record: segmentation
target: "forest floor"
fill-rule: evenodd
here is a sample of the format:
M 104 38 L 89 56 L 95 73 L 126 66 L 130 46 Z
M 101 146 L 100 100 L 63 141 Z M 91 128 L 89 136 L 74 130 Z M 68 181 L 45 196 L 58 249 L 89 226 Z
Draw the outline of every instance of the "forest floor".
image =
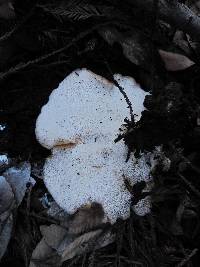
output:
M 108 246 L 88 253 L 64 263 L 63 266 L 148 266 L 152 267 L 173 266 L 199 266 L 200 258 L 200 124 L 200 91 L 199 43 L 179 37 L 179 45 L 174 40 L 178 30 L 166 24 L 156 20 L 156 16 L 152 17 L 144 16 L 142 22 L 140 11 L 131 10 L 128 5 L 120 9 L 118 1 L 99 1 L 98 9 L 89 1 L 78 1 L 65 12 L 60 7 L 55 12 L 56 1 L 49 1 L 53 7 L 47 6 L 44 0 L 33 2 L 27 0 L 22 3 L 15 2 L 15 8 L 18 16 L 16 20 L 2 20 L 0 28 L 0 45 L 0 124 L 6 128 L 0 132 L 0 152 L 13 159 L 17 164 L 23 161 L 28 161 L 34 166 L 41 166 L 50 152 L 42 147 L 37 141 L 35 135 L 35 124 L 42 107 L 48 100 L 50 94 L 66 76 L 74 70 L 83 67 L 112 80 L 111 72 L 133 77 L 147 91 L 152 94 L 144 100 L 146 109 L 139 123 L 128 122 L 127 127 L 132 130 L 123 138 L 130 150 L 137 154 L 141 151 L 152 151 L 155 146 L 162 145 L 164 153 L 171 160 L 171 168 L 166 172 L 158 169 L 154 174 L 154 187 L 151 192 L 152 204 L 152 212 L 144 217 L 140 217 L 132 213 L 128 220 L 117 222 L 112 229 L 116 234 L 116 241 Z M 41 238 L 40 225 L 51 224 L 47 219 L 37 216 L 41 211 L 37 200 L 47 191 L 42 181 L 33 171 L 32 176 L 37 181 L 30 194 L 29 189 L 15 215 L 14 226 L 11 239 L 6 252 L 0 263 L 2 267 L 14 266 L 19 267 L 27 266 L 33 250 Z M 194 64 L 190 64 L 175 70 L 167 70 L 158 51 L 160 49 L 183 55 L 190 59 Z M 112 37 L 106 38 L 102 32 L 111 32 Z M 24 212 L 27 208 L 27 202 L 31 203 L 29 213 Z M 134 14 L 133 22 L 129 19 Z M 102 15 L 101 11 L 109 12 Z M 140 34 L 135 37 L 135 31 Z M 123 45 L 123 39 L 128 46 Z M 49 264 L 40 266 L 54 266 Z M 130 49 L 131 44 L 135 49 Z M 82 8 L 83 4 L 87 7 Z

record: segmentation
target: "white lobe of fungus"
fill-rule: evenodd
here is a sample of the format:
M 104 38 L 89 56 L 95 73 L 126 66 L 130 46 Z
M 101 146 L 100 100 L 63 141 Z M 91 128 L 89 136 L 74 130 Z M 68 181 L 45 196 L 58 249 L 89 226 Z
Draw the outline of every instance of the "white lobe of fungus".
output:
M 49 102 L 42 109 L 41 113 L 38 118 L 36 124 L 36 135 L 39 142 L 45 147 L 51 149 L 56 145 L 60 145 L 70 143 L 75 143 L 79 142 L 86 143 L 113 141 L 117 136 L 119 131 L 118 130 L 123 123 L 126 117 L 130 118 L 130 111 L 124 98 L 117 87 L 106 79 L 91 72 L 85 69 L 81 69 L 73 72 L 63 80 L 59 87 L 52 92 L 49 98 Z M 124 77 L 119 74 L 114 76 L 120 85 L 124 88 L 127 95 L 134 108 L 134 112 L 136 115 L 136 120 L 140 119 L 141 113 L 144 109 L 143 102 L 145 97 L 148 93 L 142 90 L 135 80 L 129 77 Z
M 77 210 L 85 205 L 95 202 L 102 205 L 106 218 L 112 223 L 116 222 L 117 218 L 125 219 L 129 217 L 131 201 L 132 196 L 126 187 L 124 180 L 128 180 L 132 186 L 138 182 L 151 180 L 150 167 L 147 163 L 144 154 L 140 159 L 136 160 L 132 154 L 128 162 L 126 160 L 128 149 L 122 141 L 117 143 L 113 142 L 119 133 L 119 129 L 124 122 L 125 117 L 130 118 L 130 111 L 124 97 L 116 86 L 104 78 L 84 69 L 73 72 L 53 91 L 49 98 L 49 102 L 43 107 L 36 123 L 36 135 L 38 140 L 43 146 L 52 150 L 52 156 L 47 159 L 44 168 L 44 181 L 49 191 L 57 203 L 70 214 L 74 214 Z M 148 93 L 142 90 L 132 77 L 124 77 L 118 74 L 113 76 L 124 90 L 129 99 L 132 104 L 134 114 L 137 114 L 136 120 L 140 119 L 141 113 L 144 109 L 143 102 L 145 97 Z M 150 204 L 144 201 L 136 206 L 136 213 L 144 215 L 150 211 Z
M 9 159 L 8 159 L 7 155 L 0 155 L 0 167 L 1 167 L 8 164 L 9 163 Z
M 128 179 L 133 184 L 139 181 L 146 180 L 147 182 L 150 178 L 149 173 L 149 169 L 147 165 L 143 166 L 143 173 L 140 172 L 140 166 L 134 163 L 132 158 L 126 163 L 127 150 L 126 146 L 120 142 L 115 144 L 110 143 L 108 144 L 97 143 L 85 145 L 84 143 L 71 148 L 61 149 L 57 148 L 53 150 L 53 154 L 46 162 L 44 169 L 44 173 L 45 183 L 50 192 L 53 196 L 58 204 L 69 213 L 73 214 L 78 208 L 88 203 L 96 202 L 101 204 L 107 217 L 110 218 L 111 222 L 115 222 L 117 218 L 121 218 L 126 219 L 129 215 L 129 209 L 131 201 L 131 193 L 128 192 L 124 183 L 124 178 Z

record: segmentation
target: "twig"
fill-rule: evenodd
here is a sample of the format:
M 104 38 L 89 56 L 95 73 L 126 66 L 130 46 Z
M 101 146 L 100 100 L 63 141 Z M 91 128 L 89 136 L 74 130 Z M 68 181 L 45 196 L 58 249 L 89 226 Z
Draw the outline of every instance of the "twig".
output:
M 12 37 L 13 34 L 20 30 L 20 29 L 29 18 L 33 15 L 33 11 L 35 10 L 35 7 L 33 7 L 28 14 L 21 19 L 21 21 L 19 21 L 19 23 L 15 25 L 15 26 L 11 31 L 7 32 L 2 36 L 0 38 L 0 43 L 1 43 L 7 40 L 11 37 Z
M 100 24 L 90 28 L 82 32 L 76 37 L 72 39 L 72 41 L 65 46 L 52 52 L 40 57 L 33 60 L 29 61 L 25 63 L 19 64 L 13 68 L 10 68 L 7 72 L 1 73 L 0 74 L 0 81 L 4 80 L 5 79 L 12 74 L 25 69 L 25 68 L 30 67 L 30 66 L 41 62 L 49 58 L 50 57 L 60 54 L 60 53 L 65 51 L 75 44 L 75 43 L 79 41 L 100 27 L 110 24 L 112 22 L 106 22 L 101 24 Z
M 115 80 L 114 75 L 107 61 L 105 61 L 105 63 L 109 72 L 110 72 L 110 74 L 112 77 L 112 81 L 116 87 L 118 87 L 119 90 L 123 96 L 129 108 L 131 117 L 131 121 L 134 122 L 134 116 L 133 111 L 132 104 L 129 99 L 123 87 L 119 85 L 120 84 L 116 81 L 118 80 Z
M 39 215 L 33 212 L 29 212 L 28 215 L 26 211 L 20 210 L 21 213 L 31 217 L 46 221 L 46 222 L 50 222 L 51 223 L 60 225 L 60 222 L 58 220 L 49 218 L 49 217 Z
M 27 192 L 28 190 L 27 194 L 26 209 L 26 214 L 27 214 L 26 218 L 28 231 L 31 237 L 31 224 L 29 215 L 30 213 L 31 199 L 31 195 L 33 187 L 33 186 L 31 183 L 30 186 L 29 185 Z
M 196 247 L 188 256 L 179 263 L 176 267 L 183 267 L 187 262 L 188 264 L 188 262 L 198 251 L 198 250 Z
M 64 60 L 60 61 L 57 61 L 47 64 L 35 66 L 38 68 L 47 68 L 54 67 L 58 65 L 67 64 L 71 63 L 70 62 L 69 60 Z

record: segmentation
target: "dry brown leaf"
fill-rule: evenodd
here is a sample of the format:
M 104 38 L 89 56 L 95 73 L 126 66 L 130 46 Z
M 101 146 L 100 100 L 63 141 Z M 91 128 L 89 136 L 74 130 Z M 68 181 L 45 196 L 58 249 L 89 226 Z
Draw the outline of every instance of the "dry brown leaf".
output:
M 43 238 L 37 245 L 32 254 L 32 255 L 29 267 L 48 267 L 52 266 L 53 267 L 57 267 L 61 266 L 61 264 L 60 257 L 57 255 L 56 251 L 47 245 Z
M 61 262 L 63 262 L 74 257 L 75 256 L 80 255 L 89 251 L 92 249 L 95 249 L 103 247 L 111 243 L 115 240 L 115 236 L 109 230 L 102 235 L 101 234 L 103 230 L 100 229 L 83 234 L 80 236 L 68 233 L 66 229 L 59 225 L 53 224 L 49 226 L 42 226 L 40 227 L 43 237 L 33 252 L 30 265 L 29 267 L 43 267 L 52 266 L 56 267 L 61 265 Z
M 3 173 L 3 175 L 11 187 L 15 197 L 16 203 L 19 206 L 25 194 L 27 188 L 27 184 L 30 183 L 34 186 L 35 180 L 30 176 L 31 172 L 31 167 L 30 163 L 26 162 L 25 162 L 20 165 L 21 166 L 16 167 L 12 167 L 7 170 L 7 171 Z
M 74 234 L 79 234 L 93 229 L 101 225 L 102 225 L 104 218 L 104 213 L 103 209 L 101 205 L 97 203 L 92 203 L 91 206 L 87 206 L 83 207 L 76 212 L 73 216 L 68 225 L 69 233 Z
M 49 226 L 41 226 L 40 229 L 44 239 L 47 245 L 54 249 L 58 249 L 61 243 L 65 238 L 67 234 L 67 230 L 64 228 L 58 225 L 53 224 Z
M 149 65 L 151 64 L 152 66 L 152 61 L 150 57 L 152 53 L 152 47 L 150 48 L 149 42 L 146 38 L 136 31 L 132 32 L 128 34 L 123 34 L 118 31 L 114 28 L 110 27 L 111 28 L 107 27 L 100 30 L 99 29 L 99 33 L 109 45 L 113 45 L 114 43 L 118 43 L 121 45 L 123 52 L 124 56 L 131 62 L 137 65 L 144 67 L 145 69 L 149 69 Z
M 14 195 L 12 191 L 12 189 L 9 184 L 6 180 L 4 176 L 0 176 L 0 215 L 9 208 L 11 204 L 14 199 Z
M 7 218 L 7 219 L 2 222 L 1 221 L 1 217 L 0 218 L 0 223 L 1 222 L 0 227 L 0 259 L 1 259 L 5 252 L 11 236 L 13 224 L 13 217 L 11 213 Z
M 12 230 L 13 220 L 13 212 L 20 204 L 25 194 L 27 188 L 26 186 L 28 182 L 33 184 L 36 182 L 30 176 L 31 171 L 31 167 L 29 163 L 25 162 L 18 167 L 13 167 L 4 172 L 2 177 L 0 175 L 0 260 L 6 250 L 6 248 L 10 239 Z
M 191 51 L 191 50 L 188 45 L 188 41 L 186 40 L 185 35 L 182 31 L 178 30 L 177 30 L 174 36 L 173 41 L 175 45 L 181 49 L 188 55 L 190 55 Z
M 102 230 L 98 230 L 87 233 L 77 237 L 78 236 L 67 234 L 67 230 L 58 225 L 53 224 L 49 226 L 41 226 L 41 230 L 43 237 L 33 252 L 31 259 L 30 267 L 41 267 L 52 266 L 56 267 L 61 265 L 61 262 L 63 262 L 74 257 L 74 256 L 82 254 L 85 250 L 87 248 L 88 242 L 94 238 L 98 237 Z M 102 240 L 103 244 L 107 244 L 107 237 Z
M 82 254 L 86 250 L 88 242 L 98 237 L 102 232 L 102 231 L 100 228 L 99 230 L 88 232 L 90 233 L 86 233 L 78 237 L 68 246 L 66 248 L 63 252 L 62 257 L 62 262 L 63 262 L 74 257 L 74 256 Z M 96 242 L 95 243 L 96 245 Z
M 169 52 L 163 50 L 159 50 L 159 53 L 163 61 L 164 61 L 165 67 L 168 71 L 177 71 L 186 69 L 195 64 L 195 63 L 185 56 L 180 54 Z

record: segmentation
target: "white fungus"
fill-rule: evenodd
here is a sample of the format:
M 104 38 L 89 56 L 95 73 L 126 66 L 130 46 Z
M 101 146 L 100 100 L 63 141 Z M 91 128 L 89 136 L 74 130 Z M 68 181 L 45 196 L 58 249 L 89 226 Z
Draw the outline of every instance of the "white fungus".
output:
M 131 184 L 144 180 L 149 181 L 150 177 L 149 172 L 149 166 L 145 163 L 144 158 L 141 158 L 137 164 L 132 157 L 126 164 L 127 149 L 123 143 L 110 143 L 108 144 L 96 143 L 94 144 L 81 144 L 71 148 L 61 149 L 57 148 L 53 150 L 53 154 L 46 162 L 44 169 L 45 182 L 50 192 L 54 197 L 58 204 L 72 214 L 80 207 L 88 203 L 96 202 L 102 205 L 105 213 L 111 222 L 115 222 L 117 218 L 121 218 L 126 219 L 129 215 L 131 196 L 124 183 L 124 179 L 129 180 Z M 143 166 L 143 173 L 140 172 L 141 168 L 140 167 L 141 163 Z
M 100 203 L 104 210 L 106 218 L 113 224 L 118 218 L 126 219 L 130 214 L 131 194 L 126 187 L 124 180 L 127 179 L 131 185 L 143 180 L 148 181 L 151 179 L 150 174 L 150 167 L 146 162 L 144 154 L 140 159 L 136 160 L 132 154 L 129 162 L 126 162 L 127 152 L 127 148 L 123 142 L 114 143 L 114 140 L 117 136 L 125 118 L 130 118 L 130 111 L 124 97 L 116 86 L 107 80 L 85 69 L 75 71 L 65 78 L 58 88 L 53 91 L 49 98 L 49 102 L 43 107 L 36 123 L 36 135 L 38 140 L 43 146 L 52 150 L 52 156 L 47 159 L 44 168 L 44 181 L 48 189 L 58 204 L 69 213 L 73 214 L 79 208 L 87 204 L 94 202 Z M 132 104 L 133 110 L 136 115 L 136 121 L 140 119 L 141 113 L 144 109 L 143 102 L 147 93 L 141 89 L 132 77 L 124 77 L 117 74 L 113 76 L 123 88 Z M 135 212 L 143 215 L 150 211 L 150 204 L 143 201 L 135 208 Z
M 5 125 L 1 125 L 0 123 L 0 131 L 2 131 L 7 127 Z
M 9 163 L 9 159 L 8 159 L 7 155 L 3 154 L 4 155 L 0 155 L 0 167 L 8 164 Z
M 124 98 L 117 87 L 106 79 L 91 72 L 85 69 L 81 69 L 73 72 L 62 81 L 58 88 L 53 91 L 49 98 L 48 104 L 43 107 L 40 115 L 36 123 L 36 135 L 40 143 L 45 147 L 50 149 L 56 145 L 81 142 L 82 143 L 87 143 L 113 141 L 117 136 L 118 130 L 123 123 L 126 117 L 130 118 L 130 111 Z M 143 103 L 145 97 L 148 93 L 142 90 L 135 80 L 129 77 L 124 77 L 119 74 L 113 76 L 124 89 L 127 95 L 132 104 L 137 121 L 139 119 L 144 108 Z

